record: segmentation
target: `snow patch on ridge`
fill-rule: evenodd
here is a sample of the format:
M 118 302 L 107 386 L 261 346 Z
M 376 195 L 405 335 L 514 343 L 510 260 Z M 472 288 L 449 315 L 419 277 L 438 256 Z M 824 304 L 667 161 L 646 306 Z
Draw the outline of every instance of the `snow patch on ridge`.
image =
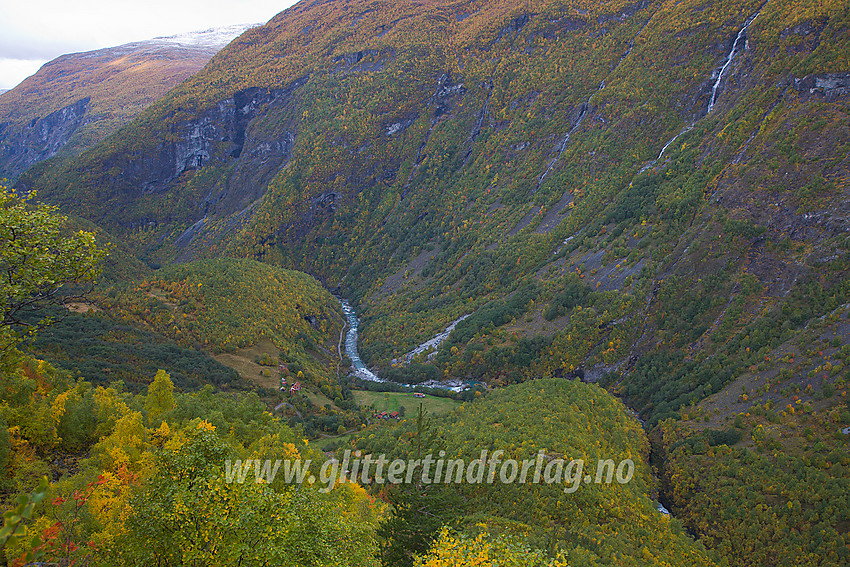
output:
M 247 30 L 262 25 L 261 23 L 254 23 L 252 24 L 238 24 L 197 31 L 188 32 L 170 36 L 160 37 L 153 38 L 154 40 L 172 43 L 187 46 L 210 47 L 223 47 Z

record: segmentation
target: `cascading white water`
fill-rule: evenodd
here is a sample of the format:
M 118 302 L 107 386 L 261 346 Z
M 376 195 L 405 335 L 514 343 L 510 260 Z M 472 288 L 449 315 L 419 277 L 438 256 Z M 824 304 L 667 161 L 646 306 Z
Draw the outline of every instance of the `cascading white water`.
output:
M 402 358 L 403 364 L 408 364 L 418 355 L 425 352 L 430 349 L 435 349 L 448 337 L 457 325 L 471 315 L 466 314 L 452 322 L 443 332 L 439 333 L 427 341 L 421 344 L 413 350 L 405 354 Z M 428 358 L 433 358 L 438 352 L 434 350 L 430 354 Z M 394 359 L 393 363 L 400 362 Z
M 566 148 L 566 146 L 572 134 L 578 129 L 588 110 L 589 106 L 589 98 L 582 106 L 576 122 L 569 132 L 565 136 L 559 145 L 554 158 L 549 163 L 547 168 L 539 178 L 537 186 L 539 188 L 545 178 L 551 170 L 552 170 L 560 155 Z M 599 89 L 601 91 L 604 87 L 604 81 Z
M 354 310 L 347 301 L 343 299 L 339 299 L 344 313 L 348 322 L 348 329 L 345 340 L 345 348 L 347 356 L 351 359 L 355 374 L 362 379 L 377 382 L 383 382 L 383 380 L 369 370 L 360 358 L 357 347 L 358 339 L 358 331 L 359 321 Z
M 689 131 L 693 128 L 693 124 L 692 124 L 681 131 L 664 145 L 661 150 L 656 160 L 656 161 L 661 158 L 668 147 L 677 139 L 681 136 Z
M 707 113 L 710 113 L 715 106 L 717 93 L 724 75 L 726 71 L 731 64 L 736 54 L 741 51 L 740 44 L 745 35 L 748 28 L 759 15 L 760 10 L 746 20 L 743 26 L 738 33 L 731 49 L 724 64 L 719 71 L 717 78 L 712 88 L 712 95 L 708 107 Z M 646 171 L 654 166 L 659 161 L 671 144 L 694 127 L 694 123 L 693 122 L 674 136 L 664 145 L 656 158 L 644 166 L 638 171 L 638 175 Z
M 350 358 L 355 375 L 361 379 L 373 382 L 388 382 L 371 371 L 365 364 L 359 356 L 358 347 L 358 333 L 359 321 L 355 311 L 347 301 L 338 297 L 348 324 L 348 330 L 345 337 L 345 354 Z M 470 385 L 464 381 L 455 379 L 443 382 L 433 380 L 418 384 L 394 383 L 402 386 L 412 388 L 419 386 L 437 389 L 451 390 L 457 392 L 467 389 Z M 465 319 L 468 315 L 454 322 L 445 333 L 444 340 L 459 321 Z
M 739 46 L 746 33 L 748 28 L 758 16 L 760 12 L 756 12 L 755 14 L 745 21 L 744 25 L 738 33 L 731 49 L 724 64 L 719 71 L 717 78 L 712 88 L 712 94 L 709 103 L 707 113 L 712 111 L 716 102 L 717 93 L 724 75 L 726 71 L 731 64 L 735 56 L 741 49 Z
M 679 132 L 664 145 L 656 158 L 639 170 L 638 174 L 642 173 L 654 166 L 661 158 L 664 154 L 668 147 L 680 137 L 691 130 L 695 124 L 691 124 Z

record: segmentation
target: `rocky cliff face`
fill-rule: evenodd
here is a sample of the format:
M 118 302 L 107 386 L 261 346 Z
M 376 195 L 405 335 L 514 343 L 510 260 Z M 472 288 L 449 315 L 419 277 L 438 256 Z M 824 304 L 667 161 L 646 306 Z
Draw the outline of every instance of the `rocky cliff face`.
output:
M 292 116 L 297 109 L 298 91 L 307 81 L 307 77 L 297 79 L 283 89 L 251 88 L 240 91 L 201 113 L 197 118 L 176 124 L 168 140 L 163 140 L 139 155 L 117 157 L 107 163 L 115 184 L 127 200 L 167 192 L 174 186 L 197 176 L 202 178 L 209 170 L 213 172 L 213 182 L 203 187 L 201 192 L 184 210 L 167 212 L 170 218 L 200 218 L 225 216 L 242 210 L 262 196 L 269 182 L 291 158 L 296 133 L 295 122 L 278 122 L 273 129 L 268 129 L 262 120 L 271 117 Z M 153 222 L 162 222 L 162 217 Z
M 252 26 L 234 26 L 226 28 L 157 39 L 87 52 L 65 55 L 47 63 L 34 75 L 0 97 L 0 176 L 14 180 L 34 164 L 57 155 L 71 157 L 95 144 L 139 113 L 168 90 L 196 72 L 233 38 Z
M 0 124 L 0 177 L 15 179 L 24 171 L 36 163 L 54 156 L 67 143 L 78 128 L 92 119 L 87 113 L 91 98 L 87 97 L 41 118 L 36 118 L 21 128 L 17 128 L 7 123 Z

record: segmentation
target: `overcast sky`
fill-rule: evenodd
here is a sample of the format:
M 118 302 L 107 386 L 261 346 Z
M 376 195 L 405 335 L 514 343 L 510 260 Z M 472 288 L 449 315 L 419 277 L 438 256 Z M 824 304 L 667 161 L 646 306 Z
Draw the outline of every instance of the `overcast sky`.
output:
M 198 3 L 164 0 L 1 0 L 0 5 L 0 89 L 10 89 L 37 70 L 44 63 L 62 54 L 115 46 L 131 42 L 232 24 L 265 23 L 275 15 L 296 2 L 292 0 L 208 0 Z

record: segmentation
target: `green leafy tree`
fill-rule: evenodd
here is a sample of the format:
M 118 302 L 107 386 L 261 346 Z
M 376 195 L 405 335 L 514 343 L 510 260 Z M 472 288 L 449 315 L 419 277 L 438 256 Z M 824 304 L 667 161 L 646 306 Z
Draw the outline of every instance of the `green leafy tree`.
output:
M 163 414 L 171 410 L 175 407 L 175 399 L 173 393 L 174 387 L 169 374 L 160 368 L 156 374 L 153 381 L 148 388 L 147 397 L 145 403 L 145 408 L 148 414 L 148 419 L 152 423 L 156 420 Z
M 414 565 L 415 557 L 425 553 L 434 541 L 443 526 L 455 524 L 463 514 L 465 509 L 463 498 L 458 492 L 439 485 L 424 485 L 420 483 L 401 484 L 388 492 L 388 499 L 393 507 L 393 514 L 379 525 L 378 534 L 385 542 L 381 550 L 382 565 L 396 567 L 405 567 Z M 410 457 L 420 460 L 429 452 L 438 452 L 442 445 L 437 437 L 437 431 L 421 403 L 415 421 L 415 430 L 412 437 Z
M 83 298 L 100 272 L 99 263 L 106 253 L 105 249 L 98 247 L 93 233 L 81 231 L 70 233 L 63 229 L 67 218 L 58 214 L 57 208 L 43 203 L 31 204 L 35 194 L 31 193 L 21 199 L 4 186 L 0 186 L 0 303 L 2 310 L 2 323 L 0 327 L 0 352 L 6 352 L 20 340 L 20 328 L 27 328 L 32 332 L 51 321 L 46 318 L 34 323 L 27 315 L 51 305 L 65 305 L 70 300 Z
M 344 484 L 324 495 L 313 487 L 285 488 L 277 491 L 266 482 L 257 482 L 253 469 L 246 482 L 228 482 L 224 463 L 233 450 L 209 422 L 196 420 L 187 425 L 157 458 L 158 474 L 132 498 L 132 512 L 125 525 L 126 531 L 105 551 L 113 564 L 177 566 L 194 565 L 259 565 L 376 567 L 375 553 L 374 520 L 368 513 L 360 513 L 360 508 L 372 509 L 371 500 L 362 488 Z
M 20 494 L 16 500 L 16 505 L 4 513 L 4 523 L 0 531 L 0 551 L 5 553 L 8 545 L 33 535 L 28 531 L 26 524 L 33 516 L 35 508 L 47 495 L 49 488 L 47 478 L 43 478 L 37 488 L 30 494 Z M 26 553 L 20 559 L 25 561 L 33 559 L 33 553 Z M 35 548 L 41 541 L 34 535 L 31 542 Z

